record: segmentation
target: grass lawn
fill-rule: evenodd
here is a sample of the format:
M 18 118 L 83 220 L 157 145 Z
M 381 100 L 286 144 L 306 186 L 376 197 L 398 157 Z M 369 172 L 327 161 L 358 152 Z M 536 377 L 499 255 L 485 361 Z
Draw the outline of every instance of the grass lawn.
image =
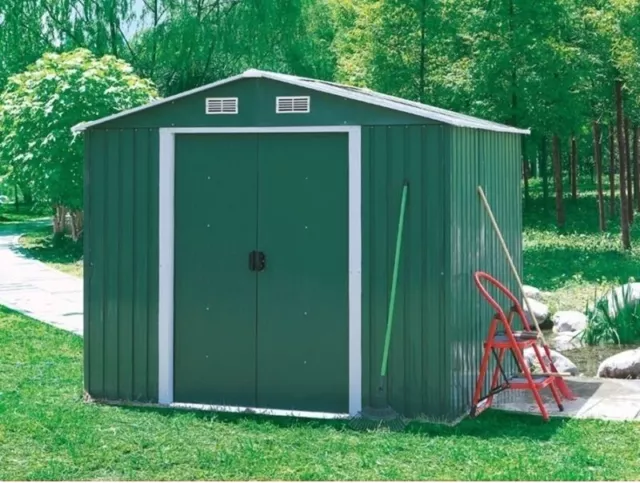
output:
M 524 214 L 524 283 L 535 286 L 540 289 L 549 292 L 545 298 L 552 311 L 573 309 L 583 311 L 587 302 L 593 300 L 595 290 L 600 295 L 612 286 L 627 282 L 631 276 L 640 281 L 640 214 L 636 214 L 636 220 L 631 229 L 632 250 L 626 252 L 621 249 L 619 214 L 620 204 L 616 199 L 616 219 L 608 219 L 608 186 L 605 187 L 607 230 L 600 234 L 598 226 L 596 190 L 590 180 L 582 178 L 579 183 L 578 199 L 574 201 L 566 193 L 570 191 L 565 187 L 566 226 L 563 231 L 556 228 L 555 198 L 548 199 L 546 212 L 541 195 L 541 183 L 537 180 L 532 181 L 532 195 L 531 204 Z M 554 193 L 549 191 L 552 198 Z
M 15 209 L 15 205 L 11 204 L 0 204 L 0 224 L 11 223 L 17 223 L 46 218 L 49 214 L 39 210 L 26 206 L 20 206 L 18 210 Z
M 319 422 L 171 410 L 112 407 L 82 402 L 82 339 L 0 308 L 0 480 L 182 479 L 237 480 L 302 479 L 321 480 L 446 480 L 591 480 L 595 479 L 632 480 L 640 478 L 640 424 L 577 420 L 553 420 L 545 425 L 539 417 L 486 412 L 478 420 L 466 420 L 454 427 L 414 424 L 403 433 L 357 433 L 346 428 L 342 422 Z
M 43 227 L 31 232 L 27 233 L 20 238 L 20 248 L 22 252 L 28 256 L 39 260 L 49 265 L 53 268 L 78 277 L 82 276 L 83 268 L 81 260 L 82 256 L 82 245 L 74 243 L 69 237 L 67 237 L 54 241 L 51 227 Z

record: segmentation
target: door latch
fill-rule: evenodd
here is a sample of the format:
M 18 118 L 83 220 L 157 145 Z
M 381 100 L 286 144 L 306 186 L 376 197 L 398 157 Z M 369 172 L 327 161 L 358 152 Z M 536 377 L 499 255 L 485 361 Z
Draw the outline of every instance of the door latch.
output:
M 266 258 L 264 253 L 260 251 L 255 251 L 255 250 L 249 253 L 249 267 L 250 271 L 262 271 L 266 266 Z

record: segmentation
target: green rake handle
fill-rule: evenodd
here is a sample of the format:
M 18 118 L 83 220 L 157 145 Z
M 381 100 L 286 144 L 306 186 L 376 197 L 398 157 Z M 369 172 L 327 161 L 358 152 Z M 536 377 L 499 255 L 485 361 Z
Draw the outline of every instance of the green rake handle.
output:
M 381 371 L 381 378 L 384 378 L 386 375 L 391 336 L 391 329 L 392 327 L 398 276 L 401 248 L 405 213 L 408 188 L 407 182 L 405 182 L 403 187 L 396 243 L 392 283 L 388 312 L 386 332 Z

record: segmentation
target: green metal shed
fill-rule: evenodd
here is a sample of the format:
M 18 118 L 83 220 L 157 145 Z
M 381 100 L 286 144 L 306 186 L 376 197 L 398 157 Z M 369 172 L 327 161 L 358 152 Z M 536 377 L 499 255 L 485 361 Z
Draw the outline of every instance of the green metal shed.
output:
M 454 420 L 468 410 L 491 313 L 473 286 L 472 273 L 481 269 L 516 287 L 478 199 L 476 186 L 483 185 L 517 265 L 521 265 L 521 136 L 529 132 L 366 90 L 317 80 L 249 69 L 243 74 L 73 128 L 85 138 L 85 390 L 95 400 L 134 401 L 228 409 L 258 408 L 303 415 L 353 415 L 370 402 L 378 384 L 402 183 L 410 182 L 404 241 L 388 376 L 388 402 L 406 417 Z M 264 254 L 264 269 L 249 264 Z

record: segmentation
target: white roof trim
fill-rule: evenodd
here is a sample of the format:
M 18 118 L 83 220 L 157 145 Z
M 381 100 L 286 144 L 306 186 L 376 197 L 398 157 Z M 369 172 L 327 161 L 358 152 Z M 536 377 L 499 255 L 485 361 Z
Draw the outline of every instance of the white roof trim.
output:
M 365 103 L 409 114 L 455 126 L 494 131 L 522 134 L 530 134 L 530 130 L 517 128 L 488 121 L 403 99 L 364 89 L 327 82 L 274 73 L 254 69 L 250 69 L 241 74 L 158 100 L 148 104 L 124 111 L 90 122 L 78 124 L 72 128 L 72 132 L 80 132 L 94 126 L 163 104 L 200 92 L 244 78 L 265 78 Z

